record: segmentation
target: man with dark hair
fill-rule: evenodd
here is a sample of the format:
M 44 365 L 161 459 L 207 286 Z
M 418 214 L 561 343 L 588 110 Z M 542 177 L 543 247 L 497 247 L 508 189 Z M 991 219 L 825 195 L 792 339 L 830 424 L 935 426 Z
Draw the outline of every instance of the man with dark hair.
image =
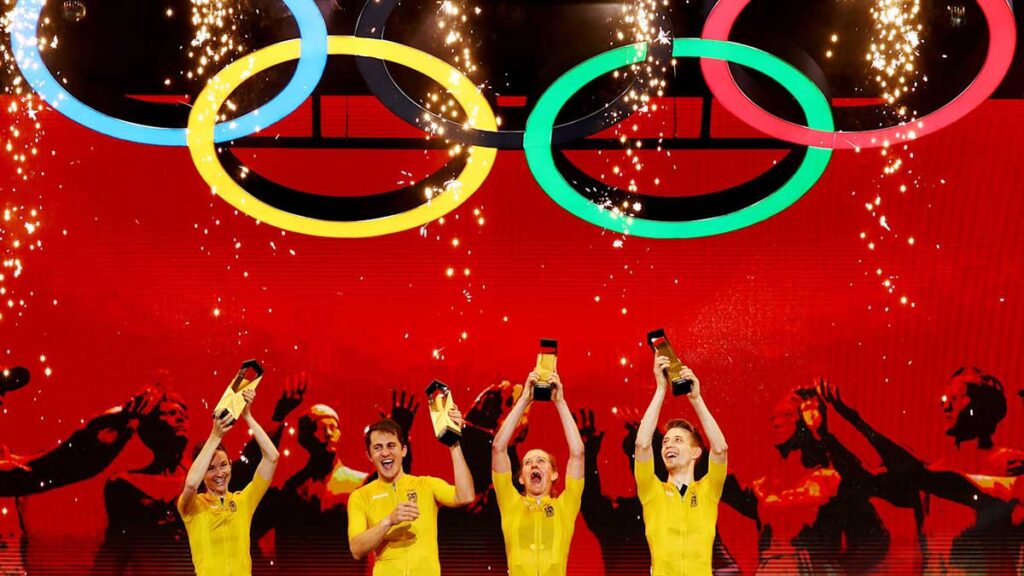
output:
M 695 480 L 695 465 L 706 448 L 700 433 L 691 423 L 681 419 L 672 419 L 666 426 L 661 452 L 669 477 L 669 482 L 662 482 L 655 476 L 652 440 L 657 426 L 657 421 L 668 390 L 667 370 L 670 364 L 669 357 L 657 356 L 654 363 L 656 390 L 642 420 L 637 434 L 634 471 L 643 511 L 647 537 L 652 559 L 652 576 L 712 575 L 712 554 L 719 504 L 726 476 L 728 448 L 723 434 L 704 402 L 700 392 L 700 383 L 691 370 L 684 365 L 681 376 L 692 381 L 692 389 L 688 397 L 708 438 L 710 457 L 708 473 L 700 480 Z
M 349 547 L 354 558 L 360 559 L 374 553 L 373 576 L 440 576 L 440 567 L 437 534 L 437 516 L 439 506 L 453 507 L 466 505 L 474 499 L 473 480 L 458 442 L 450 447 L 455 483 L 455 487 L 438 478 L 412 476 L 404 472 L 402 462 L 408 451 L 406 431 L 391 419 L 385 419 L 368 427 L 365 437 L 368 458 L 373 464 L 379 477 L 351 494 L 348 505 L 348 525 Z M 448 415 L 457 426 L 463 426 L 462 413 L 454 407 Z
M 348 548 L 346 505 L 351 494 L 371 478 L 363 471 L 352 468 L 342 460 L 339 447 L 342 435 L 339 414 L 327 404 L 314 404 L 299 418 L 296 427 L 296 441 L 309 454 L 305 464 L 278 488 L 272 488 L 259 509 L 253 524 L 253 541 L 256 542 L 268 532 L 274 530 L 274 562 L 262 562 L 272 573 L 289 574 L 320 571 L 328 567 L 340 574 L 365 574 L 366 560 L 354 559 Z M 403 425 L 412 423 L 417 406 L 411 394 L 392 392 L 391 416 Z M 304 393 L 308 385 L 308 378 L 301 378 L 300 388 Z M 259 546 L 254 546 L 254 556 L 259 553 Z

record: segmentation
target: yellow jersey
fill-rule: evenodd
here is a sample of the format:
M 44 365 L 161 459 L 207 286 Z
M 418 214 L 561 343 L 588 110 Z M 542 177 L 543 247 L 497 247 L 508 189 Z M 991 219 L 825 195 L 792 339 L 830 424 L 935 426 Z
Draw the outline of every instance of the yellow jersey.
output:
M 395 483 L 387 483 L 379 478 L 351 493 L 348 504 L 348 536 L 350 540 L 380 522 L 392 512 L 400 502 L 411 501 L 417 504 L 420 516 L 414 521 L 401 523 L 391 527 L 374 555 L 373 576 L 440 576 L 440 567 L 437 534 L 437 518 L 439 506 L 454 507 L 456 503 L 456 492 L 454 486 L 440 479 L 431 477 L 420 477 L 403 474 Z
M 652 558 L 652 576 L 712 575 L 712 552 L 716 529 L 718 509 L 726 477 L 727 465 L 710 460 L 708 474 L 687 487 L 684 494 L 671 482 L 661 482 L 655 475 L 653 458 L 643 461 L 636 461 L 634 469 L 639 499 L 642 503 L 646 534 Z
M 567 477 L 565 490 L 557 497 L 535 498 L 521 495 L 512 482 L 511 472 L 491 473 L 500 512 L 510 576 L 562 576 L 566 575 L 569 552 L 576 521 L 580 508 L 584 482 L 582 478 Z
M 252 572 L 250 552 L 250 524 L 257 506 L 269 488 L 269 482 L 257 473 L 252 480 L 243 490 L 227 494 L 222 498 L 206 492 L 196 495 L 191 501 L 187 509 L 179 509 L 187 531 L 194 565 L 198 576 L 249 576 Z

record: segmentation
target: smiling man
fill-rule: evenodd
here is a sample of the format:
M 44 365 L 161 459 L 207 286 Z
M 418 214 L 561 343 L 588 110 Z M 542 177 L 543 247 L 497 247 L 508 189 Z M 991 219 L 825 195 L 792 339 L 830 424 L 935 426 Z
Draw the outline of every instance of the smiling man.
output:
M 726 477 L 727 461 L 727 447 L 723 433 L 701 397 L 699 381 L 689 368 L 683 366 L 682 377 L 692 380 L 692 391 L 687 395 L 710 442 L 710 461 L 707 475 L 697 481 L 694 475 L 695 465 L 705 449 L 700 433 L 691 423 L 682 419 L 672 419 L 667 424 L 660 452 L 669 475 L 668 482 L 662 482 L 655 476 L 652 440 L 668 387 L 666 372 L 671 361 L 666 356 L 657 356 L 654 363 L 656 391 L 644 415 L 637 434 L 634 471 L 643 511 L 647 537 L 652 559 L 652 576 L 712 575 L 712 553 L 719 505 Z
M 365 437 L 367 455 L 377 471 L 378 478 L 352 493 L 348 508 L 348 526 L 349 546 L 354 558 L 360 559 L 374 553 L 373 576 L 437 576 L 441 574 L 437 536 L 437 514 L 440 506 L 453 507 L 463 506 L 471 502 L 475 496 L 472 478 L 459 444 L 450 447 L 455 481 L 455 487 L 439 478 L 411 476 L 403 471 L 402 460 L 409 450 L 405 431 L 394 421 L 386 419 L 368 427 Z M 454 408 L 448 414 L 456 425 L 463 426 L 462 414 Z
M 539 378 L 537 372 L 531 372 L 521 395 L 496 435 L 492 445 L 492 477 L 501 517 L 510 576 L 562 576 L 566 574 L 568 557 L 576 520 L 580 508 L 584 482 L 585 449 L 577 426 L 565 400 L 562 384 L 557 373 L 552 373 L 548 381 L 552 388 L 552 401 L 559 415 L 569 448 L 570 455 L 566 467 L 565 490 L 557 497 L 552 497 L 552 487 L 559 477 L 555 460 L 546 450 L 532 448 L 524 456 L 518 480 L 525 486 L 525 494 L 520 494 L 513 485 L 511 463 L 507 450 L 516 428 L 532 399 L 534 387 Z

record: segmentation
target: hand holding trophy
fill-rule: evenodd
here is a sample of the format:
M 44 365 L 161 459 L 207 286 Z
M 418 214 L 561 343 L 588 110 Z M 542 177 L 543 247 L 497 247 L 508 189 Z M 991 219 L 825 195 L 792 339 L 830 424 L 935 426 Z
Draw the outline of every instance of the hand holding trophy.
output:
M 463 423 L 462 416 L 452 398 L 449 387 L 441 381 L 434 380 L 426 389 L 430 414 L 434 429 L 435 436 L 444 444 L 450 447 L 455 445 L 461 440 Z
M 242 393 L 247 390 L 255 391 L 265 371 L 255 359 L 243 362 L 239 370 L 229 386 L 225 390 L 214 411 L 215 415 L 220 418 L 229 413 L 234 420 L 240 419 L 243 415 L 248 402 Z
M 540 350 L 538 354 L 537 363 L 534 371 L 537 375 L 537 380 L 533 388 L 533 395 L 532 399 L 536 401 L 552 401 L 552 387 L 550 381 L 551 375 L 557 372 L 557 354 L 558 344 L 557 340 L 549 339 L 540 339 Z
M 662 356 L 667 358 L 669 363 L 665 371 L 668 379 L 672 386 L 672 392 L 674 396 L 688 395 L 693 389 L 693 380 L 685 376 L 683 364 L 670 345 L 663 329 L 658 329 L 648 332 L 647 336 L 648 342 L 656 356 Z

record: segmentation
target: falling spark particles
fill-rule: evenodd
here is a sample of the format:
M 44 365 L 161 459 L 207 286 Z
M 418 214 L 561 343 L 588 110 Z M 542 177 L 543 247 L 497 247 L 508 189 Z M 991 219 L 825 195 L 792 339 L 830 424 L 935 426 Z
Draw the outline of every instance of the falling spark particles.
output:
M 865 55 L 870 80 L 875 86 L 882 100 L 884 114 L 902 124 L 916 120 L 917 112 L 904 103 L 907 95 L 916 91 L 927 78 L 921 75 L 916 65 L 918 51 L 923 42 L 923 25 L 920 19 L 920 0 L 876 0 L 870 10 L 873 25 L 871 39 Z M 883 211 L 883 194 L 894 188 L 901 197 L 911 188 L 918 189 L 921 183 L 907 164 L 915 157 L 906 143 L 894 146 L 887 143 L 879 150 L 883 165 L 874 200 L 865 203 L 866 211 L 874 223 L 869 232 L 860 232 L 867 249 L 880 258 L 881 246 L 897 245 L 887 241 L 890 237 L 898 239 L 901 235 L 894 230 L 894 223 Z M 875 275 L 886 293 L 895 297 L 898 291 L 896 284 L 898 273 L 884 273 L 879 266 Z M 916 307 L 915 303 L 904 295 L 899 297 L 900 305 Z M 916 244 L 912 234 L 908 240 L 900 245 L 910 249 Z M 834 34 L 831 39 L 833 46 L 838 42 L 838 36 Z
M 248 17 L 248 12 L 238 0 L 191 0 L 191 20 L 193 36 L 189 44 L 188 56 L 190 60 L 190 68 L 182 73 L 189 80 L 199 80 L 205 83 L 211 71 L 219 70 L 223 64 L 249 51 L 248 41 L 244 32 Z M 226 102 L 225 106 L 231 110 L 235 106 L 230 102 Z M 168 8 L 167 17 L 173 17 L 173 11 Z
M 448 60 L 455 68 L 472 81 L 478 69 L 473 49 L 472 19 L 478 17 L 482 11 L 480 7 L 461 0 L 442 0 L 437 3 L 438 7 L 434 21 L 439 36 L 443 38 L 444 46 L 448 52 Z M 447 120 L 461 123 L 464 129 L 475 127 L 476 121 L 476 111 L 466 115 L 451 95 L 441 91 L 430 91 L 424 100 L 424 108 L 430 112 L 423 115 L 423 119 L 427 132 L 427 138 L 442 137 L 448 146 L 449 156 L 453 158 L 462 155 L 465 150 L 462 145 L 446 138 L 444 128 L 431 113 Z
M 642 147 L 642 140 L 630 136 L 639 131 L 639 123 L 645 115 L 657 112 L 659 104 L 653 99 L 663 97 L 667 84 L 668 68 L 675 62 L 664 62 L 658 58 L 657 51 L 648 50 L 646 59 L 631 65 L 624 73 L 613 71 L 613 78 L 623 78 L 634 82 L 622 100 L 630 106 L 629 120 L 618 124 L 615 133 L 626 154 L 621 166 L 615 160 L 609 159 L 612 175 L 626 179 L 625 188 L 630 193 L 639 193 L 638 180 L 644 167 L 639 154 Z M 672 44 L 671 32 L 658 27 L 662 13 L 668 9 L 667 0 L 632 0 L 622 6 L 621 18 L 613 32 L 612 45 L 645 42 L 650 46 L 657 44 Z M 611 206 L 609 202 L 607 208 L 617 217 L 621 215 L 628 219 L 639 214 L 642 205 L 626 201 L 620 206 Z M 660 182 L 656 176 L 653 181 Z

